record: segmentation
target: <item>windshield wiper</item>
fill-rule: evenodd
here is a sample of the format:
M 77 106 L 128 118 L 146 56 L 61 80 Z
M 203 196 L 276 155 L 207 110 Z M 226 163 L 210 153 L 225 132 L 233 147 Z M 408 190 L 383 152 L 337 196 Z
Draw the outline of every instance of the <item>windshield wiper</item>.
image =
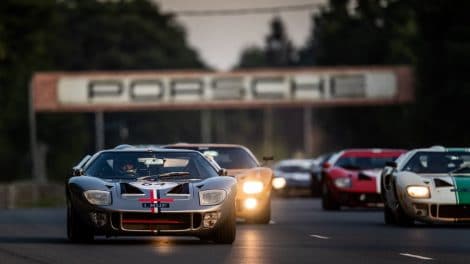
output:
M 160 177 L 164 177 L 181 176 L 189 176 L 190 174 L 189 172 L 185 172 L 181 171 L 183 172 L 172 172 L 164 173 L 157 175 Z
M 449 174 L 453 174 L 465 169 L 470 169 L 470 163 L 464 163 L 464 164 L 460 166 L 460 167 L 453 170 L 449 172 Z
M 167 172 L 169 173 L 164 173 L 156 175 L 153 175 L 138 177 L 137 180 L 146 180 L 154 178 L 159 179 L 157 178 L 164 177 L 182 176 L 188 176 L 191 174 L 188 172 Z

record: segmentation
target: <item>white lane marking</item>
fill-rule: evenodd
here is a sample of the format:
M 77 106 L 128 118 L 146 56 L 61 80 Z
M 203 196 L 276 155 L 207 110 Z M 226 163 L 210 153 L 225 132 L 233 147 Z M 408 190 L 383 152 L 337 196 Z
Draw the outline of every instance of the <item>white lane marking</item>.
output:
M 326 239 L 324 240 L 330 239 L 330 237 L 318 235 L 312 234 L 309 236 L 312 237 L 320 239 Z
M 270 219 L 269 224 L 275 224 L 277 223 L 273 220 L 271 220 Z
M 433 258 L 417 255 L 412 254 L 408 253 L 400 253 L 400 255 L 413 258 L 424 260 L 433 260 Z

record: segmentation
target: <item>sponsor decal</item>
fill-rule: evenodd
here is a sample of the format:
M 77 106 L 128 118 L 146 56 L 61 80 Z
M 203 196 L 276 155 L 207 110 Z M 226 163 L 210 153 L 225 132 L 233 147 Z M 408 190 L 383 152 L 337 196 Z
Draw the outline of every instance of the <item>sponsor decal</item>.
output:
M 457 187 L 451 190 L 451 191 L 455 193 L 457 204 L 470 204 L 470 178 L 466 176 L 455 176 L 453 177 L 454 185 Z
M 134 75 L 123 76 L 119 75 L 111 75 L 99 77 L 89 76 L 76 77 L 70 76 L 64 76 L 59 79 L 57 88 L 58 102 L 63 105 L 90 105 L 97 104 L 130 105 L 148 103 L 158 106 L 162 104 L 184 104 L 189 102 L 199 104 L 210 101 L 217 101 L 232 100 L 249 102 L 266 100 L 289 101 L 315 101 L 329 99 L 394 98 L 398 92 L 397 77 L 393 71 L 372 72 L 360 70 L 359 71 L 338 73 L 334 72 L 301 72 L 283 73 L 275 72 L 258 75 L 246 73 L 235 76 L 222 76 L 211 74 L 195 74 L 191 77 L 167 75 L 148 75 L 144 76 Z
M 170 207 L 169 203 L 175 202 L 173 198 L 160 198 L 159 191 L 157 190 L 151 189 L 149 192 L 149 198 L 140 198 L 138 201 L 142 203 L 142 207 L 145 208 L 149 208 L 151 213 L 159 213 L 161 208 L 168 208 Z

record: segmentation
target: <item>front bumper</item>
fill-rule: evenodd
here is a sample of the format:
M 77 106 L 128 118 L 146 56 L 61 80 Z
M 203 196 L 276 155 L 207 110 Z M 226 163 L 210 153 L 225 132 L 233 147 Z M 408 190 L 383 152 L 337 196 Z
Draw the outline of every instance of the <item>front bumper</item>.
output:
M 369 190 L 364 188 L 360 189 L 354 188 L 342 188 L 336 187 L 333 183 L 329 182 L 328 187 L 332 196 L 336 201 L 342 205 L 354 207 L 365 207 L 376 206 L 379 204 L 383 203 L 382 197 L 377 191 L 373 190 Z
M 365 207 L 377 205 L 377 204 L 382 203 L 382 199 L 380 195 L 380 194 L 373 192 L 375 193 L 369 192 L 348 192 L 340 191 L 342 192 L 338 192 L 337 197 L 339 203 L 343 205 L 352 206 L 361 206 Z
M 81 215 L 88 220 L 85 222 L 93 228 L 95 235 L 116 236 L 154 235 L 170 235 L 193 236 L 202 236 L 210 233 L 213 229 L 218 227 L 228 214 L 224 214 L 220 211 L 204 212 L 164 212 L 156 213 L 144 212 L 126 211 L 120 212 L 116 211 L 96 210 L 92 210 Z M 208 226 L 204 226 L 204 216 L 209 213 L 218 215 L 217 221 L 214 225 Z
M 427 203 L 412 203 L 411 206 L 407 207 L 406 212 L 411 216 L 417 220 L 422 222 L 433 223 L 470 223 L 470 205 L 445 204 Z

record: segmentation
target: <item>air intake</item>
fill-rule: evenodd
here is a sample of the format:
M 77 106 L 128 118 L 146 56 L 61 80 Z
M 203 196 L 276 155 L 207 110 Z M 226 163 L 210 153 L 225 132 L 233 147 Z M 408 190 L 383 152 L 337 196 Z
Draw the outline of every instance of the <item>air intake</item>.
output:
M 438 178 L 437 178 L 435 179 L 434 180 L 434 181 L 436 188 L 443 187 L 451 187 L 454 185 L 450 183 L 448 183 L 448 182 Z

